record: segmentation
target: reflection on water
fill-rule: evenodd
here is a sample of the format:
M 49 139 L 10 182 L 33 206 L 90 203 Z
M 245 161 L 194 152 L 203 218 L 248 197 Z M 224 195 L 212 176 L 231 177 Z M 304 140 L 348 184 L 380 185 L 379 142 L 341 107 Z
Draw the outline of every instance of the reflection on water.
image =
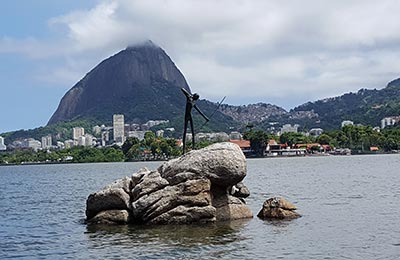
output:
M 113 225 L 109 226 L 105 225 L 88 225 L 86 234 L 89 240 L 96 246 L 96 243 L 104 243 L 103 239 L 107 239 L 110 237 L 117 235 L 120 239 L 129 243 L 129 246 L 139 243 L 149 243 L 156 242 L 168 245 L 173 245 L 178 244 L 184 247 L 189 247 L 200 244 L 227 244 L 243 238 L 239 236 L 240 229 L 244 227 L 250 220 L 246 219 L 247 220 L 240 220 L 218 223 L 183 225 L 158 225 L 154 226 L 146 225 Z
M 159 225 L 155 226 L 141 225 L 115 225 L 111 226 L 103 225 L 91 225 L 87 226 L 85 234 L 90 244 L 90 249 L 100 250 L 108 248 L 133 249 L 136 257 L 151 258 L 159 255 L 163 258 L 185 256 L 191 255 L 196 256 L 202 255 L 203 257 L 212 258 L 233 253 L 238 249 L 234 244 L 235 242 L 240 243 L 247 239 L 241 233 L 242 229 L 246 227 L 251 219 L 215 223 L 186 225 Z M 118 252 L 113 252 L 113 257 L 118 257 Z M 214 251 L 220 246 L 220 251 Z

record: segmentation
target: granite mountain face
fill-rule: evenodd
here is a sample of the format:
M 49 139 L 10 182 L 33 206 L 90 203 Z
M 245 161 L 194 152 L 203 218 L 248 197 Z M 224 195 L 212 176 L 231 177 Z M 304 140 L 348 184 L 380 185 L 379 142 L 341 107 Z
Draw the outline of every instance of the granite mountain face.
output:
M 184 88 L 190 92 L 190 89 L 184 77 L 167 54 L 159 47 L 149 41 L 142 44 L 126 48 L 113 56 L 103 61 L 98 65 L 64 95 L 57 109 L 49 121 L 48 125 L 73 120 L 89 118 L 102 122 L 110 122 L 112 114 L 124 113 L 126 122 L 144 121 L 152 119 L 171 119 L 182 113 L 185 103 L 185 99 L 180 89 Z

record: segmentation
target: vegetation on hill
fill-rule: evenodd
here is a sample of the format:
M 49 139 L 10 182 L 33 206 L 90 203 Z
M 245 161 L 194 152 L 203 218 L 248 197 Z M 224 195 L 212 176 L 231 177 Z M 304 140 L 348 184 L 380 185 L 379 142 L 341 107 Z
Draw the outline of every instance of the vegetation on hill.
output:
M 355 93 L 348 93 L 341 96 L 307 103 L 293 109 L 293 111 L 313 111 L 318 114 L 319 123 L 318 126 L 325 129 L 337 129 L 343 120 L 350 120 L 357 124 L 376 126 L 380 126 L 381 119 L 388 116 L 400 115 L 400 78 L 389 83 L 386 88 L 379 90 L 373 89 L 375 90 L 362 89 Z

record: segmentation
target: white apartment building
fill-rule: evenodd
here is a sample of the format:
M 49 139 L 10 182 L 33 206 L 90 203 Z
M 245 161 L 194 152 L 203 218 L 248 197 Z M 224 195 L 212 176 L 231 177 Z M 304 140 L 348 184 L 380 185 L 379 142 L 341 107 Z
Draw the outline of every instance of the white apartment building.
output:
M 395 125 L 395 124 L 400 122 L 400 116 L 393 116 L 391 117 L 386 117 L 381 120 L 381 127 L 382 129 L 386 127 L 387 126 Z
M 114 141 L 117 143 L 123 143 L 125 142 L 124 127 L 124 115 L 120 114 L 114 114 L 113 117 L 113 129 Z
M 22 143 L 22 147 L 25 148 L 31 148 L 35 151 L 39 150 L 41 147 L 41 142 L 32 138 L 27 138 L 29 139 L 24 139 Z
M 129 130 L 128 137 L 135 137 L 139 139 L 139 140 L 143 140 L 146 132 L 148 131 L 130 131 Z
M 0 137 L 0 151 L 5 151 L 7 148 L 5 144 L 4 143 L 4 139 L 1 135 Z
M 282 126 L 281 130 L 281 134 L 289 132 L 297 133 L 298 131 L 298 129 L 299 125 L 297 124 L 296 123 L 293 127 L 291 124 L 286 124 Z
M 80 127 L 74 127 L 73 130 L 73 138 L 74 140 L 78 140 L 80 137 L 85 135 L 85 131 L 84 128 Z
M 52 136 L 50 135 L 48 135 L 41 138 L 41 148 L 45 150 L 51 148 L 52 146 Z

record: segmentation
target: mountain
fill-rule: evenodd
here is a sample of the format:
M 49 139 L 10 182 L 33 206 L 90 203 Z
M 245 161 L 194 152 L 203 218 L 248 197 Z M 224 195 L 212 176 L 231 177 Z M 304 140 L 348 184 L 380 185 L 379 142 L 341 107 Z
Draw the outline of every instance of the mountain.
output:
M 306 103 L 295 108 L 291 112 L 311 111 L 317 114 L 319 116 L 313 126 L 319 126 L 325 129 L 332 129 L 339 128 L 343 120 L 350 120 L 356 123 L 360 123 L 366 125 L 379 126 L 382 118 L 390 116 L 400 115 L 400 78 L 388 83 L 386 87 L 379 90 L 375 89 L 371 90 L 365 89 L 361 89 L 356 93 L 347 93 L 341 96 Z
M 185 99 L 180 89 L 184 88 L 190 92 L 190 89 L 184 77 L 164 50 L 149 41 L 138 45 L 131 46 L 109 58 L 103 61 L 93 69 L 64 95 L 57 109 L 50 119 L 48 125 L 80 119 L 89 118 L 105 123 L 111 121 L 113 114 L 124 113 L 126 122 L 144 122 L 151 119 L 171 119 L 182 113 L 185 105 Z

